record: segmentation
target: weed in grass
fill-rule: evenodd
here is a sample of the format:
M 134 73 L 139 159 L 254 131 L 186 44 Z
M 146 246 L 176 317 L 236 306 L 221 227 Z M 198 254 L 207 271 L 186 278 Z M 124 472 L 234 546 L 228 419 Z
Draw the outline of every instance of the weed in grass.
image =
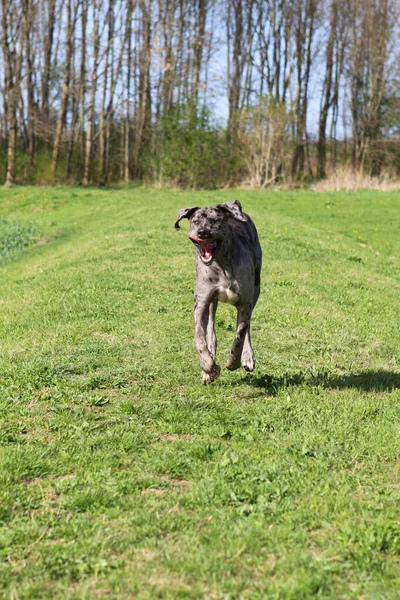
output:
M 39 229 L 32 224 L 27 224 L 11 219 L 0 218 L 0 259 L 4 260 L 30 246 L 35 242 L 39 240 Z

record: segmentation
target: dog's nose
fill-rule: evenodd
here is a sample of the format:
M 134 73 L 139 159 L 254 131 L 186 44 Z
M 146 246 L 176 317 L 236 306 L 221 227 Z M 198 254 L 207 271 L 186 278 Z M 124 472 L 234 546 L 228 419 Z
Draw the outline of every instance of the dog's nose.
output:
M 210 231 L 210 230 L 206 228 L 202 228 L 198 230 L 198 236 L 202 238 L 205 238 L 209 236 L 211 232 Z

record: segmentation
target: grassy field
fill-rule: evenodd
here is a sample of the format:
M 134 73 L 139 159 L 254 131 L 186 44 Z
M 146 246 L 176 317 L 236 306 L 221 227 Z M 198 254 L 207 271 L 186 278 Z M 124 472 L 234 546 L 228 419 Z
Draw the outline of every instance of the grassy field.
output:
M 176 192 L 50 188 L 16 188 L 0 192 L 1 293 L 0 298 L 0 596 L 12 599 L 83 598 L 304 599 L 311 598 L 400 599 L 400 218 L 400 194 L 378 193 L 318 194 L 311 192 Z M 193 344 L 192 310 L 194 274 L 193 248 L 184 232 L 174 232 L 175 211 L 184 206 L 213 204 L 237 197 L 257 223 L 264 254 L 263 289 L 253 320 L 253 344 L 258 360 L 256 373 L 224 371 L 215 385 L 203 387 Z M 235 310 L 220 304 L 217 316 L 220 364 L 224 365 L 234 334 Z

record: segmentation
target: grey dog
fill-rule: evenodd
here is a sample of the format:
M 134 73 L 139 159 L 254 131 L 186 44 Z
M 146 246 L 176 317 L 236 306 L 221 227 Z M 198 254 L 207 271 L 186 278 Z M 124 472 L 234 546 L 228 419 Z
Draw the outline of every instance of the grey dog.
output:
M 179 222 L 184 218 L 190 219 L 189 239 L 197 246 L 196 259 L 196 279 L 194 305 L 195 337 L 195 345 L 202 371 L 202 381 L 206 384 L 215 380 L 220 375 L 220 368 L 216 363 L 217 340 L 215 330 L 215 316 L 219 300 L 234 305 L 237 309 L 237 323 L 236 334 L 226 366 L 231 371 L 243 366 L 246 371 L 253 371 L 255 366 L 255 358 L 250 339 L 250 319 L 260 293 L 260 275 L 262 260 L 262 252 L 256 228 L 250 217 L 243 212 L 239 201 L 235 200 L 212 207 L 201 208 L 196 206 L 179 210 L 175 229 L 180 230 Z

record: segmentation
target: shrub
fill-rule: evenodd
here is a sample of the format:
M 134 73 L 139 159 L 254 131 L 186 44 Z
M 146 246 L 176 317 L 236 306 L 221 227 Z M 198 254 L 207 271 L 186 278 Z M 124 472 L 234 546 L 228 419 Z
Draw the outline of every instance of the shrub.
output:
M 212 189 L 224 185 L 231 180 L 237 168 L 236 160 L 230 154 L 222 128 L 212 122 L 209 111 L 205 109 L 198 115 L 189 104 L 182 107 L 175 108 L 167 117 L 163 118 L 155 129 L 152 143 L 145 148 L 141 160 L 144 179 L 155 183 L 159 186 L 175 186 L 195 189 L 202 188 Z
M 400 180 L 393 178 L 386 174 L 379 176 L 372 176 L 357 170 L 355 170 L 348 166 L 340 166 L 325 179 L 318 182 L 313 187 L 314 191 L 320 192 L 333 191 L 356 191 L 362 189 L 371 189 L 383 191 L 400 191 Z
M 286 175 L 288 160 L 290 160 L 289 125 L 289 118 L 285 104 L 277 102 L 270 97 L 264 96 L 257 105 L 247 107 L 241 111 L 239 117 L 238 138 L 240 155 L 247 168 L 248 174 L 248 186 L 262 189 Z

